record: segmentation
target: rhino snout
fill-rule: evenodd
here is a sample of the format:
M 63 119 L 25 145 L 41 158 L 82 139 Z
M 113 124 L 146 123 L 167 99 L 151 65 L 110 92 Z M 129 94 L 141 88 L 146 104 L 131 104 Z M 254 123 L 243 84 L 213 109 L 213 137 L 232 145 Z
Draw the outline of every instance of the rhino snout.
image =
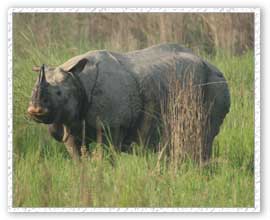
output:
M 48 113 L 48 109 L 46 108 L 45 108 L 38 106 L 30 105 L 28 108 L 27 112 L 29 112 L 27 113 L 33 116 L 37 116 L 46 115 Z

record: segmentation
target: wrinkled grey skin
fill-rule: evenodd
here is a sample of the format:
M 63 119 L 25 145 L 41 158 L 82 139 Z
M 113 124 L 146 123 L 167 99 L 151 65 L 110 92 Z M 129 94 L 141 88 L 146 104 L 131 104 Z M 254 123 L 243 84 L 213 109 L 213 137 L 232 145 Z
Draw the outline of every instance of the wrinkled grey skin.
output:
M 157 118 L 160 118 L 160 99 L 165 98 L 168 91 L 168 80 L 176 71 L 178 82 L 184 82 L 184 74 L 187 68 L 192 67 L 194 74 L 194 84 L 204 84 L 203 89 L 205 103 L 212 103 L 210 115 L 210 130 L 207 135 L 207 143 L 204 152 L 204 159 L 209 159 L 214 138 L 219 133 L 219 128 L 230 108 L 230 97 L 228 87 L 222 74 L 217 68 L 193 54 L 190 50 L 176 44 L 162 44 L 145 49 L 122 54 L 104 50 L 100 51 L 93 51 L 73 58 L 56 68 L 45 68 L 44 79 L 40 76 L 33 91 L 32 98 L 28 111 L 31 117 L 38 122 L 48 124 L 50 133 L 55 139 L 64 143 L 73 159 L 79 159 L 82 133 L 82 120 L 86 121 L 86 144 L 92 140 L 96 140 L 97 126 L 97 118 L 110 128 L 112 135 L 113 142 L 121 151 L 126 151 L 132 142 L 142 142 L 148 145 L 155 145 L 154 141 L 157 128 Z M 37 106 L 42 113 L 36 115 Z M 172 74 L 173 67 L 176 70 Z

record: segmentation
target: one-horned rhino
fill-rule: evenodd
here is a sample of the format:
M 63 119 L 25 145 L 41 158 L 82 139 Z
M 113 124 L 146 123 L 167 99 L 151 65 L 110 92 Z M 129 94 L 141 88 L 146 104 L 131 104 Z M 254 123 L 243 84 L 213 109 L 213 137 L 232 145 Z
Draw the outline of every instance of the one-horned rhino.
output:
M 210 158 L 212 145 L 214 138 L 218 133 L 221 125 L 230 107 L 230 95 L 226 81 L 221 72 L 215 67 L 194 54 L 188 49 L 176 44 L 161 44 L 144 49 L 125 53 L 119 53 L 102 50 L 89 52 L 72 58 L 58 67 L 48 67 L 42 64 L 38 79 L 34 88 L 28 110 L 29 116 L 38 122 L 48 124 L 50 134 L 57 140 L 64 143 L 72 158 L 78 159 L 80 155 L 80 148 L 82 144 L 82 133 L 85 133 L 86 145 L 97 137 L 98 120 L 108 127 L 111 133 L 113 143 L 118 150 L 125 151 L 129 149 L 132 142 L 143 142 L 146 146 L 156 145 L 156 135 L 160 118 L 160 107 L 161 99 L 166 99 L 170 84 L 170 79 L 175 75 L 180 84 L 184 84 L 188 68 L 192 67 L 194 85 L 202 85 L 204 102 L 211 104 L 209 129 L 205 129 L 207 138 L 203 156 L 206 160 Z

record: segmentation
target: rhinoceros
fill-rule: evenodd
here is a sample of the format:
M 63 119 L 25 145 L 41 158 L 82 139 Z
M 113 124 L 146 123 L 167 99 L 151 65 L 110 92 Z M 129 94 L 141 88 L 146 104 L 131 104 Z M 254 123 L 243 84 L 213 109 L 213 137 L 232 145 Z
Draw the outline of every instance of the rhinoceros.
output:
M 90 51 L 72 58 L 58 67 L 50 67 L 43 64 L 40 68 L 40 73 L 33 90 L 31 99 L 28 109 L 28 113 L 33 120 L 40 123 L 48 124 L 50 134 L 58 141 L 63 142 L 72 158 L 76 159 L 80 158 L 80 148 L 83 142 L 82 133 L 84 133 L 87 145 L 96 138 L 98 130 L 98 120 L 108 127 L 111 133 L 113 144 L 121 151 L 129 151 L 131 143 L 142 141 L 146 145 L 155 145 L 155 135 L 158 128 L 157 122 L 160 117 L 160 99 L 166 98 L 170 84 L 168 79 L 172 74 L 176 75 L 180 84 L 184 83 L 185 70 L 191 66 L 193 70 L 195 84 L 202 86 L 205 103 L 211 103 L 211 109 L 209 113 L 210 121 L 204 153 L 204 160 L 210 159 L 213 140 L 218 133 L 221 125 L 230 107 L 230 95 L 227 83 L 222 73 L 215 67 L 195 54 L 189 49 L 177 44 L 160 44 L 145 49 L 123 53 L 112 52 L 106 50 Z

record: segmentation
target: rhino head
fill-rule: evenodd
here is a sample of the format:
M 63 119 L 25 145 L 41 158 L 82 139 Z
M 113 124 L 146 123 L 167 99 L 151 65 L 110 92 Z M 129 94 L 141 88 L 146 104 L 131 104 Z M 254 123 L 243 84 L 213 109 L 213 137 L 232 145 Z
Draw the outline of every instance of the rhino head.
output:
M 56 123 L 68 123 L 68 121 L 76 120 L 79 116 L 80 112 L 80 108 L 82 108 L 83 96 L 82 90 L 82 86 L 79 81 L 77 74 L 82 71 L 88 60 L 86 59 L 82 59 L 68 69 L 63 69 L 59 67 L 55 68 L 45 66 L 47 65 L 42 65 L 39 69 L 39 75 L 33 90 L 30 102 L 27 111 L 29 116 L 35 121 L 41 123 L 49 124 Z

